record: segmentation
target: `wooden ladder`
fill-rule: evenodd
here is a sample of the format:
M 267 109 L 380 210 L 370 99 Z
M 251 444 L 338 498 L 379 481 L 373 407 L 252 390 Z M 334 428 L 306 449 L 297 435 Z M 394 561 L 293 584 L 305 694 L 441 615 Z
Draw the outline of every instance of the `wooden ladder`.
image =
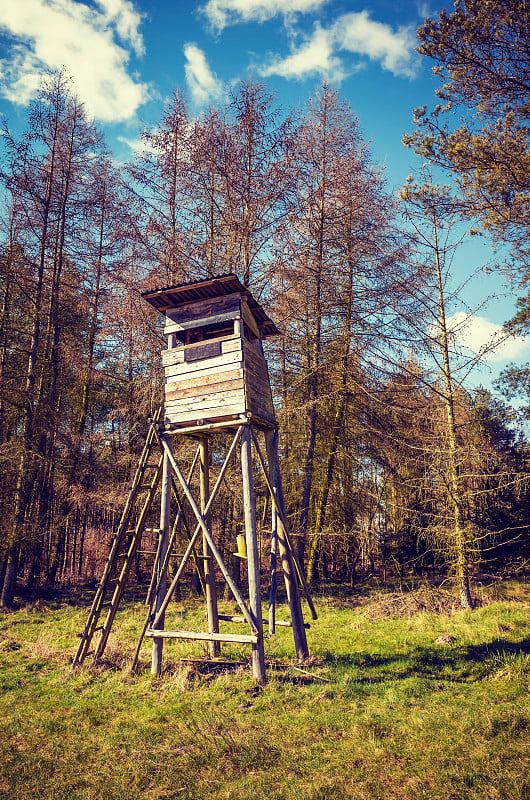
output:
M 162 410 L 158 410 L 152 419 L 145 443 L 117 529 L 113 536 L 109 553 L 100 582 L 93 601 L 85 627 L 80 636 L 80 643 L 72 664 L 72 669 L 81 664 L 87 656 L 93 655 L 94 662 L 102 657 L 126 583 L 130 568 L 133 563 L 146 522 L 162 473 L 163 457 L 160 453 L 157 463 L 152 462 L 153 453 L 160 450 L 156 432 Z M 94 636 L 97 632 L 101 633 L 97 644 L 93 650 L 89 650 Z M 107 612 L 103 625 L 98 624 L 101 616 L 106 608 Z M 140 511 L 135 511 L 140 504 L 141 501 Z

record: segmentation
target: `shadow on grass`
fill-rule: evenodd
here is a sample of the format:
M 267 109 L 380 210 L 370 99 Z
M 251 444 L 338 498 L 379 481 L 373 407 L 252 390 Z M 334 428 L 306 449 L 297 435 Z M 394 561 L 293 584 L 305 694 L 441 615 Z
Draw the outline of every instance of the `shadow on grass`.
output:
M 46 586 L 29 589 L 21 589 L 16 598 L 16 608 L 20 608 L 37 603 L 58 607 L 67 606 L 82 608 L 90 608 L 94 599 L 98 585 L 97 580 L 76 586 Z M 125 588 L 121 603 L 122 607 L 129 603 L 145 602 L 148 585 L 131 584 Z
M 467 647 L 467 657 L 472 660 L 477 661 L 482 661 L 491 657 L 505 654 L 516 655 L 521 655 L 530 654 L 530 637 L 517 642 L 509 641 L 502 639 L 496 638 L 489 643 L 481 645 L 474 645 Z
M 360 653 L 344 654 L 324 653 L 323 663 L 339 678 L 341 673 L 359 685 L 370 685 L 415 677 L 435 683 L 466 683 L 483 680 L 498 670 L 498 657 L 525 655 L 530 653 L 530 638 L 515 642 L 497 638 L 483 645 L 414 648 L 409 653 L 392 656 Z

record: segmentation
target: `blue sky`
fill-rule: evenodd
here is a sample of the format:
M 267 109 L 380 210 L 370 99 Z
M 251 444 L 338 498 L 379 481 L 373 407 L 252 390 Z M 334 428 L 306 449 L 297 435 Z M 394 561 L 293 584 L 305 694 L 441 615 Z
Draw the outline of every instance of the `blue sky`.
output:
M 436 16 L 443 3 L 403 0 L 172 0 L 0 0 L 0 112 L 14 131 L 20 129 L 44 71 L 66 67 L 86 108 L 104 131 L 117 160 L 128 160 L 138 145 L 140 128 L 157 123 L 166 97 L 177 85 L 187 93 L 192 113 L 224 101 L 237 81 L 249 75 L 265 80 L 282 109 L 302 108 L 322 77 L 331 81 L 351 104 L 376 161 L 385 168 L 389 191 L 395 191 L 418 166 L 415 156 L 401 146 L 402 133 L 411 130 L 414 107 L 433 102 L 435 85 L 430 64 L 415 53 L 416 29 L 426 16 Z M 483 276 L 467 285 L 463 307 L 451 309 L 456 313 L 477 306 L 488 294 L 498 295 L 467 322 L 467 344 L 483 343 L 513 311 L 513 301 L 496 275 Z M 489 368 L 475 373 L 474 381 L 490 382 L 507 360 L 526 361 L 530 353 L 526 340 L 511 341 L 489 359 Z M 463 251 L 456 264 L 457 273 L 465 274 L 470 267 L 493 258 L 489 246 L 472 241 Z

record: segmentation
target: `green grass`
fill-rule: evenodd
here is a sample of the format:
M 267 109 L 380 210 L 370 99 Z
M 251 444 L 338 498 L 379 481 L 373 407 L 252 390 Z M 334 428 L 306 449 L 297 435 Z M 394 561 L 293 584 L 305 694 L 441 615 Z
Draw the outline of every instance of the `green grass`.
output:
M 103 665 L 87 665 L 72 674 L 69 665 L 88 611 L 60 601 L 32 604 L 0 617 L 0 797 L 12 800 L 86 800 L 202 798 L 299 800 L 415 798 L 529 800 L 530 787 L 530 589 L 521 583 L 496 588 L 497 599 L 471 612 L 457 611 L 444 615 L 407 609 L 401 596 L 401 616 L 388 616 L 389 601 L 382 593 L 318 597 L 319 620 L 308 631 L 311 659 L 301 666 L 294 661 L 290 630 L 284 629 L 266 643 L 269 682 L 261 692 L 254 692 L 247 647 L 223 646 L 223 656 L 234 660 L 234 669 L 215 673 L 195 669 L 181 659 L 199 658 L 205 653 L 199 644 L 172 641 L 166 648 L 164 676 L 154 679 L 149 672 L 149 642 L 142 652 L 140 672 L 132 675 L 127 667 L 146 611 L 140 603 L 129 603 L 118 615 Z M 195 601 L 188 607 L 173 605 L 167 625 L 190 627 L 202 624 L 204 607 Z M 453 635 L 453 644 L 435 644 L 438 636 Z M 224 604 L 222 611 L 231 611 L 234 604 Z

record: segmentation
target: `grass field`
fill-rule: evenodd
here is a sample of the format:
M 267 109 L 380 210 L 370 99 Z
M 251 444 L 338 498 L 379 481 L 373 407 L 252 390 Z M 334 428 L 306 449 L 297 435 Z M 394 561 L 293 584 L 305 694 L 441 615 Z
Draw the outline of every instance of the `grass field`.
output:
M 149 672 L 149 642 L 142 653 L 141 668 L 135 675 L 127 669 L 146 610 L 140 603 L 130 602 L 119 612 L 104 664 L 69 670 L 88 609 L 65 596 L 31 604 L 0 616 L 0 797 L 12 800 L 85 800 L 203 798 L 313 800 L 359 798 L 530 799 L 530 584 L 506 583 L 485 594 L 484 605 L 472 611 L 452 610 L 444 597 L 426 589 L 404 594 L 369 592 L 324 594 L 316 598 L 319 618 L 307 633 L 312 656 L 304 665 L 294 662 L 290 629 L 280 629 L 277 637 L 266 640 L 268 683 L 260 692 L 252 681 L 247 647 L 223 646 L 223 656 L 234 664 L 215 672 L 199 661 L 204 654 L 201 645 L 171 642 L 166 648 L 164 676 L 153 680 Z M 187 628 L 202 623 L 204 607 L 197 602 L 190 607 L 171 606 L 176 625 Z M 235 606 L 227 602 L 221 610 L 230 612 Z M 441 635 L 455 640 L 436 643 Z

